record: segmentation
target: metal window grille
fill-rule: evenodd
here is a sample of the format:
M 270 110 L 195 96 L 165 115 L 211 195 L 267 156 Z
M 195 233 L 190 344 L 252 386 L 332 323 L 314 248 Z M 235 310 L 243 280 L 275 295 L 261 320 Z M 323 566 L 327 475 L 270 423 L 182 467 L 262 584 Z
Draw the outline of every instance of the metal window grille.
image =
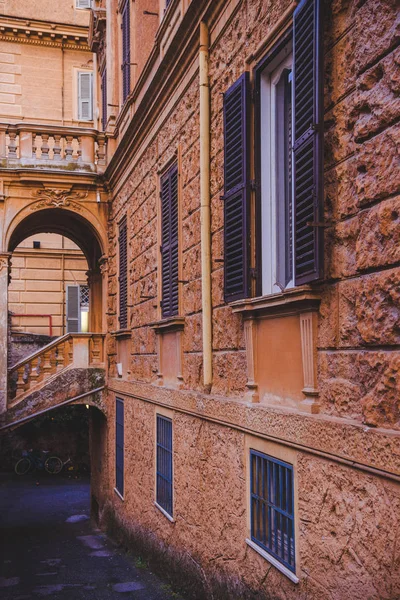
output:
M 156 494 L 156 502 L 172 517 L 173 515 L 173 465 L 172 442 L 172 421 L 164 416 L 157 415 L 157 456 L 156 473 L 157 477 Z
M 250 450 L 251 470 L 251 540 L 278 560 L 291 571 L 295 572 L 294 506 L 293 466 L 291 465 L 256 451 Z
M 116 488 L 123 497 L 124 491 L 124 404 L 122 400 L 116 398 L 116 434 L 115 438 L 116 442 L 116 446 L 115 450 L 116 454 Z
M 84 285 L 80 285 L 80 307 L 83 308 L 88 308 L 89 306 L 89 286 Z

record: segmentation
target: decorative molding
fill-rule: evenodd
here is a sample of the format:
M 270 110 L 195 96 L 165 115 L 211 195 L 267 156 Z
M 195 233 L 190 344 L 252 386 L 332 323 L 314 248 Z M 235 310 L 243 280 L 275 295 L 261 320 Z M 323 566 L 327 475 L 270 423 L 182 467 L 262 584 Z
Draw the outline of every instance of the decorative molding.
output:
M 247 384 L 246 382 L 247 391 L 245 395 L 246 400 L 253 403 L 259 402 L 258 384 L 256 383 L 257 379 L 257 323 L 254 318 L 244 320 L 244 329 L 246 353 L 247 365 Z
M 10 255 L 6 254 L 8 255 L 0 255 L 0 277 L 4 269 L 7 273 L 8 274 L 10 266 Z
M 61 189 L 41 189 L 33 192 L 32 195 L 40 200 L 30 208 L 33 210 L 39 210 L 45 208 L 70 208 L 76 211 L 82 211 L 82 206 L 75 201 L 78 200 L 82 200 L 86 198 L 89 192 L 73 192 Z
M 319 413 L 319 406 L 317 399 L 319 393 L 316 388 L 315 375 L 316 371 L 315 367 L 316 355 L 316 333 L 314 330 L 314 322 L 315 312 L 307 312 L 299 315 L 300 321 L 301 344 L 303 369 L 304 387 L 302 391 L 305 397 L 301 404 L 302 410 L 313 413 Z
M 107 275 L 108 275 L 109 269 L 109 260 L 107 256 L 102 256 L 99 260 L 98 265 L 99 263 L 100 272 L 103 278 L 104 277 Z
M 82 26 L 48 22 L 30 19 L 29 20 L 12 17 L 7 17 L 4 15 L 0 15 L 0 39 L 5 41 L 36 45 L 62 47 L 70 49 L 80 49 L 84 51 L 90 51 L 87 38 L 88 34 L 88 27 Z

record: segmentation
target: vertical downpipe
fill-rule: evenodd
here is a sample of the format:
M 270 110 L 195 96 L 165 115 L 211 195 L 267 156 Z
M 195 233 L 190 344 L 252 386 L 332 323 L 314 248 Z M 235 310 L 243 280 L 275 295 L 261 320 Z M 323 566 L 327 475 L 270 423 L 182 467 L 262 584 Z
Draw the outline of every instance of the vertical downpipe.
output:
M 203 382 L 207 392 L 211 393 L 212 383 L 212 306 L 211 283 L 211 222 L 210 199 L 210 99 L 209 76 L 209 32 L 206 23 L 200 22 L 200 31 L 199 69 L 200 85 L 200 186 L 201 208 L 201 256 L 202 278 L 202 314 L 203 336 Z

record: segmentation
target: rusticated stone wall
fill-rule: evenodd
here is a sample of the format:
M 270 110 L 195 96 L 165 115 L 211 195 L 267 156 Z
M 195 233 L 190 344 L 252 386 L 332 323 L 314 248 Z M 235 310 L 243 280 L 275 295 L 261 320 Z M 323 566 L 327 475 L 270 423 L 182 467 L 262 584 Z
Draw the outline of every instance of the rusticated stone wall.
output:
M 225 27 L 210 48 L 213 354 L 213 387 L 206 400 L 202 379 L 199 142 L 199 105 L 198 74 L 187 76 L 183 93 L 174 102 L 167 96 L 157 124 L 140 148 L 126 155 L 125 166 L 129 174 L 115 183 L 109 230 L 108 331 L 109 387 L 122 386 L 117 395 L 125 400 L 125 501 L 115 495 L 114 428 L 108 428 L 108 495 L 102 507 L 102 517 L 128 533 L 129 541 L 159 557 L 159 563 L 195 579 L 193 598 L 235 599 L 298 598 L 313 600 L 392 600 L 400 595 L 398 534 L 399 484 L 317 455 L 319 451 L 371 466 L 377 465 L 366 425 L 391 430 L 400 429 L 399 380 L 400 297 L 399 292 L 400 182 L 396 150 L 399 133 L 399 24 L 395 0 L 327 0 L 325 18 L 325 252 L 326 278 L 320 287 L 322 300 L 318 314 L 317 377 L 321 415 L 315 418 L 312 435 L 298 434 L 307 415 L 282 411 L 280 437 L 316 449 L 316 453 L 295 451 L 298 513 L 299 586 L 293 584 L 247 545 L 246 435 L 242 429 L 274 436 L 279 407 L 268 413 L 268 427 L 261 428 L 267 417 L 258 406 L 243 404 L 247 375 L 243 321 L 223 300 L 223 132 L 222 95 L 247 67 L 247 60 L 290 5 L 289 0 L 243 0 L 230 19 L 228 1 Z M 158 365 L 156 333 L 149 325 L 160 318 L 157 304 L 159 283 L 157 226 L 158 181 L 162 169 L 177 151 L 180 157 L 181 192 L 182 316 L 186 317 L 183 333 L 183 389 L 170 396 L 155 387 Z M 171 523 L 154 506 L 154 434 L 157 403 L 174 407 L 174 513 L 175 523 Z M 121 342 L 110 332 L 118 331 L 118 223 L 124 215 L 128 217 L 130 368 L 117 383 L 115 367 Z M 332 448 L 327 423 L 344 428 Z M 113 423 L 115 394 L 109 393 L 109 423 Z M 243 420 L 234 423 L 235 401 Z M 208 421 L 211 412 L 214 421 L 225 421 L 230 427 Z M 389 439 L 398 440 L 394 431 L 385 431 Z M 364 444 L 359 443 L 350 431 L 362 437 Z M 187 390 L 195 392 L 189 401 Z

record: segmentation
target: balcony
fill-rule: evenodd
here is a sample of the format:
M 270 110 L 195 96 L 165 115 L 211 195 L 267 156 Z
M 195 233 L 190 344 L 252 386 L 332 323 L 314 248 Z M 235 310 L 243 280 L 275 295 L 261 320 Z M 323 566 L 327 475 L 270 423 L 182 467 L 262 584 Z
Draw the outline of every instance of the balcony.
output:
M 0 168 L 13 169 L 37 169 L 84 173 L 103 173 L 106 166 L 106 142 L 104 134 L 92 129 L 23 123 L 11 124 L 0 123 Z

